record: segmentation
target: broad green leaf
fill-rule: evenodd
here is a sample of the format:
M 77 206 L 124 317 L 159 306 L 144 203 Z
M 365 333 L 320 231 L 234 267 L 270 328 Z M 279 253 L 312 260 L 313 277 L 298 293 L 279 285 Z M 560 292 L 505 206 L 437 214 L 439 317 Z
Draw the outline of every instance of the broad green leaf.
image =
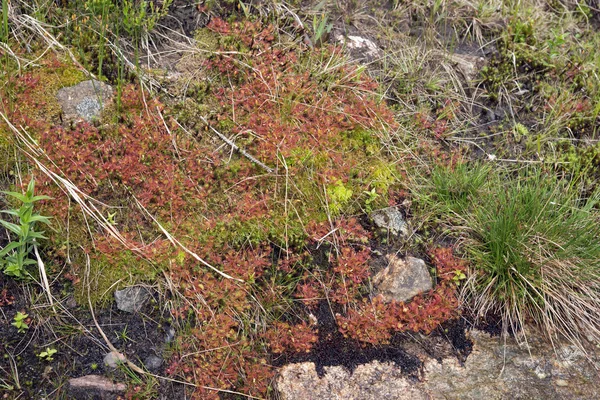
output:
M 24 203 L 29 203 L 30 201 L 30 199 L 24 195 L 20 193 L 16 192 L 6 191 L 1 192 L 12 197 L 13 197 Z
M 41 232 L 30 231 L 28 237 L 28 238 L 43 239 L 47 239 L 47 237 L 43 236 L 43 231 Z
M 41 216 L 41 215 L 34 214 L 30 219 L 29 221 L 32 222 L 41 222 L 46 224 L 50 224 L 50 217 Z
M 17 235 L 21 236 L 22 232 L 20 226 L 17 225 L 0 219 L 0 224 L 9 230 Z
M 4 257 L 7 254 L 12 250 L 22 245 L 22 243 L 20 242 L 12 242 L 7 245 L 1 250 L 0 251 L 0 257 Z
M 19 217 L 19 213 L 15 210 L 1 210 L 0 212 L 4 213 L 18 217 Z
M 26 194 L 28 197 L 29 198 L 33 197 L 35 182 L 33 178 L 32 178 L 28 185 L 27 189 Z
M 42 200 L 51 200 L 52 198 L 52 197 L 44 195 L 37 195 L 39 196 L 35 196 L 30 199 L 31 202 L 36 202 Z

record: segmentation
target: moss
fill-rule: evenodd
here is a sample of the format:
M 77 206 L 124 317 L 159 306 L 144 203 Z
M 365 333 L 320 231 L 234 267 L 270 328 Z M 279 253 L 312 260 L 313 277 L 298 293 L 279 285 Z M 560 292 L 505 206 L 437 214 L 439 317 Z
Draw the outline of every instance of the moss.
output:
M 98 254 L 92 257 L 90 264 L 90 299 L 93 304 L 102 305 L 106 305 L 112 302 L 113 295 L 114 291 L 118 290 L 131 285 L 142 282 L 153 282 L 161 270 L 167 270 L 167 265 L 162 268 L 155 266 L 144 260 L 129 250 L 124 250 L 114 254 L 109 255 L 103 254 Z M 87 288 L 85 284 L 78 284 L 76 287 L 76 300 L 83 304 L 87 302 Z
M 336 183 L 327 187 L 328 201 L 328 206 L 331 214 L 335 216 L 339 215 L 348 203 L 352 197 L 353 191 L 346 186 L 344 184 L 340 179 Z
M 220 35 L 215 32 L 211 30 L 206 28 L 202 28 L 195 31 L 194 35 L 194 39 L 200 49 L 209 52 L 215 52 L 219 49 L 220 45 Z M 208 58 L 209 54 L 206 55 Z
M 48 122 L 58 123 L 61 109 L 56 96 L 58 92 L 61 88 L 75 85 L 87 79 L 86 75 L 69 61 L 65 59 L 52 58 L 43 63 L 41 67 L 36 68 L 29 72 L 21 78 L 21 92 L 17 94 L 19 110 L 22 114 L 27 116 L 32 119 Z M 29 90 L 27 85 L 27 81 L 37 82 Z

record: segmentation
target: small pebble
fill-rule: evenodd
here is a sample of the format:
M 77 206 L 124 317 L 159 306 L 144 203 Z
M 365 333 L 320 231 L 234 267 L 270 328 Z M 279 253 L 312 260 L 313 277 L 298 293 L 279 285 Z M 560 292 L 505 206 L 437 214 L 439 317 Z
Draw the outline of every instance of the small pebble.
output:
M 555 384 L 560 387 L 565 387 L 569 386 L 569 382 L 565 380 L 561 379 L 559 379 L 555 381 Z
M 152 371 L 156 371 L 161 367 L 163 363 L 163 359 L 162 358 L 155 355 L 150 355 L 145 359 L 144 364 L 148 370 Z
M 118 365 L 125 362 L 126 358 L 123 354 L 116 352 L 110 352 L 105 355 L 104 360 L 104 364 L 112 368 L 117 368 Z
M 165 343 L 170 343 L 174 340 L 175 336 L 175 330 L 173 327 L 169 327 L 169 328 L 166 333 L 165 338 Z

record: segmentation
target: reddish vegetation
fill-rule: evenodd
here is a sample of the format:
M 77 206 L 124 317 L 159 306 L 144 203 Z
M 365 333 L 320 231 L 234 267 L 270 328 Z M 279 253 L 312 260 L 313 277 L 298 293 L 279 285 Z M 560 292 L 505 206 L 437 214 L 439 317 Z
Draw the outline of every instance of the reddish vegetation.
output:
M 119 123 L 102 126 L 79 124 L 74 129 L 31 120 L 15 113 L 15 122 L 29 126 L 57 170 L 85 192 L 109 204 L 121 206 L 119 227 L 132 245 L 146 248 L 146 256 L 168 271 L 169 277 L 181 295 L 181 305 L 172 310 L 172 316 L 190 327 L 181 333 L 168 372 L 199 385 L 194 396 L 204 399 L 218 398 L 216 389 L 233 389 L 257 396 L 265 395 L 274 371 L 269 362 L 269 353 L 309 352 L 317 340 L 317 329 L 307 316 L 320 300 L 327 299 L 341 311 L 336 317 L 340 332 L 364 345 L 385 343 L 394 332 L 407 330 L 429 332 L 456 314 L 455 271 L 464 271 L 466 266 L 452 255 L 451 249 L 435 249 L 430 253 L 437 270 L 437 284 L 433 290 L 406 303 L 385 304 L 377 298 L 368 300 L 365 285 L 370 277 L 371 235 L 354 218 L 301 222 L 306 239 L 285 249 L 279 249 L 282 238 L 270 238 L 261 232 L 261 242 L 243 237 L 234 243 L 229 240 L 242 223 L 256 220 L 260 232 L 282 219 L 279 177 L 264 176 L 255 165 L 244 159 L 228 165 L 229 152 L 215 152 L 215 143 L 204 136 L 193 138 L 181 133 L 167 118 L 168 130 L 160 114 L 164 107 L 157 99 L 142 98 L 140 90 L 130 86 L 124 89 Z M 348 156 L 354 150 L 340 139 L 350 131 L 394 128 L 392 114 L 371 92 L 376 89 L 375 83 L 349 66 L 324 73 L 298 68 L 299 56 L 294 50 L 277 49 L 273 27 L 264 28 L 257 23 L 228 23 L 214 18 L 209 28 L 233 40 L 224 40 L 223 51 L 245 46 L 244 55 L 220 55 L 208 60 L 209 67 L 236 85 L 214 90 L 223 107 L 218 120 L 230 120 L 235 110 L 232 132 L 247 150 L 274 168 L 299 149 L 308 149 L 322 160 L 312 176 L 317 186 L 364 177 L 369 166 L 360 165 L 360 157 Z M 129 200 L 133 195 L 177 237 L 208 262 L 245 283 L 224 279 L 171 249 L 165 240 L 155 240 L 159 233 Z M 44 175 L 37 174 L 40 190 L 56 199 L 45 206 L 63 225 L 67 217 L 68 200 Z M 124 249 L 101 233 L 95 233 L 95 255 L 117 264 L 122 261 Z M 22 75 L 20 100 L 27 103 L 29 90 L 38 90 L 34 77 Z M 142 226 L 151 244 L 143 245 L 137 227 Z M 289 165 L 287 174 L 302 173 L 301 167 Z M 330 57 L 333 50 L 324 50 L 314 57 Z M 326 261 L 317 263 L 314 259 L 319 254 L 326 254 Z M 294 297 L 303 305 L 291 307 Z M 443 135 L 444 127 L 431 126 Z M 70 272 L 76 282 L 78 270 Z

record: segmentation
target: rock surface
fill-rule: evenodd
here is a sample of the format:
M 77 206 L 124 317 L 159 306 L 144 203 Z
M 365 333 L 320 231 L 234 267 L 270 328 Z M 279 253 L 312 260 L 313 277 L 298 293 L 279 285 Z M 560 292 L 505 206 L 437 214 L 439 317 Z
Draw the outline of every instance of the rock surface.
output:
M 413 387 L 410 383 L 392 363 L 381 363 L 376 360 L 370 363 L 358 366 L 352 374 L 343 367 L 339 366 L 331 367 L 325 367 L 326 373 L 324 377 L 320 378 L 317 373 L 314 364 L 309 362 L 289 365 L 282 369 L 276 384 L 282 400 L 377 400 L 382 399 L 391 400 L 412 399 L 416 400 L 427 399 L 425 395 L 419 388 Z
M 126 359 L 126 357 L 122 354 L 117 352 L 111 351 L 105 355 L 103 361 L 106 366 L 113 368 L 117 368 L 119 364 L 124 363 Z
M 122 311 L 132 313 L 140 311 L 146 302 L 150 297 L 148 289 L 142 286 L 132 286 L 115 292 L 114 295 L 118 309 Z
M 144 360 L 144 364 L 148 370 L 153 371 L 158 371 L 162 365 L 163 364 L 163 360 L 162 358 L 155 355 L 150 355 Z
M 384 301 L 389 302 L 393 300 L 400 301 L 404 301 L 409 299 L 420 293 L 428 291 L 432 288 L 432 281 L 427 267 L 424 261 L 420 259 L 412 257 L 408 257 L 402 259 L 394 255 L 388 255 L 389 265 L 379 272 L 372 280 L 378 294 L 383 296 Z
M 77 378 L 69 379 L 69 390 L 71 397 L 69 398 L 80 399 L 101 399 L 103 400 L 116 399 L 118 395 L 126 390 L 126 385 L 122 383 L 115 383 L 111 380 L 103 376 L 97 375 L 87 375 Z
M 433 359 L 423 351 L 419 356 L 423 362 L 421 374 L 418 378 L 403 376 L 399 367 L 392 363 L 371 362 L 357 367 L 353 373 L 339 366 L 326 367 L 324 376 L 318 377 L 313 363 L 290 364 L 282 368 L 276 382 L 276 388 L 282 400 L 301 399 L 347 399 L 351 400 L 388 399 L 398 400 L 411 399 L 592 399 L 600 398 L 600 348 L 592 349 L 586 355 L 573 345 L 555 343 L 556 349 L 541 339 L 529 336 L 529 350 L 525 344 L 519 344 L 512 337 L 505 341 L 477 330 L 469 332 L 473 343 L 473 351 L 462 365 L 455 357 L 446 357 L 439 361 Z
M 478 76 L 481 69 L 485 63 L 485 59 L 483 57 L 474 55 L 453 53 L 447 53 L 446 58 L 452 63 L 453 63 L 457 71 L 461 73 L 467 82 L 471 82 L 475 80 Z
M 345 46 L 354 60 L 362 62 L 372 62 L 381 59 L 384 54 L 383 50 L 371 39 L 357 35 L 346 35 L 341 32 L 335 32 L 333 36 L 335 41 L 340 45 Z
M 61 106 L 63 122 L 67 123 L 84 120 L 89 122 L 94 118 L 99 117 L 102 110 L 112 101 L 113 91 L 111 86 L 102 82 L 94 80 L 88 80 L 71 87 L 63 88 L 58 91 L 57 98 Z
M 408 236 L 408 228 L 403 216 L 399 209 L 396 207 L 388 207 L 386 208 L 374 211 L 370 216 L 373 222 L 377 228 L 384 229 L 393 235 Z

